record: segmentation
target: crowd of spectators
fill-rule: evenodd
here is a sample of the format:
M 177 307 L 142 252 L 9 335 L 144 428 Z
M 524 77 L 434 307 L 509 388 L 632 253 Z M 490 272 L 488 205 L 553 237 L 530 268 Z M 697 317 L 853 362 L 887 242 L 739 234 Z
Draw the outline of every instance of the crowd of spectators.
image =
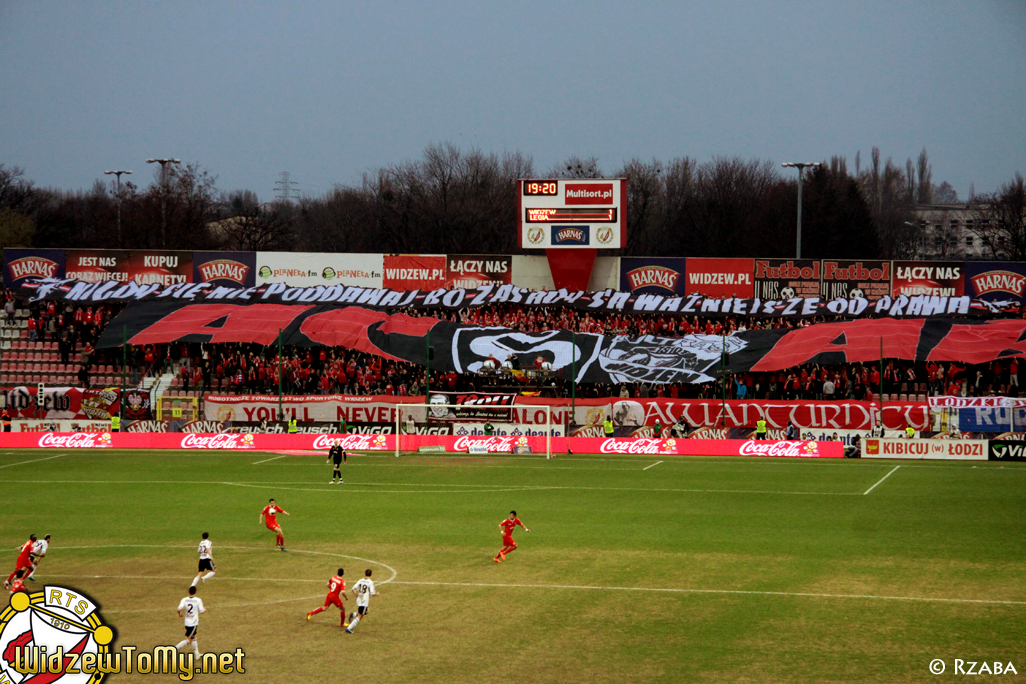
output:
M 4 313 L 9 323 L 18 308 L 28 308 L 27 339 L 56 342 L 64 363 L 76 351 L 82 354 L 79 381 L 88 386 L 88 371 L 93 362 L 112 365 L 120 374 L 123 357 L 129 382 L 135 386 L 144 376 L 174 373 L 176 386 L 204 392 L 252 393 L 291 394 L 422 395 L 428 380 L 423 367 L 344 348 L 284 348 L 279 359 L 278 347 L 244 343 L 215 345 L 194 343 L 156 344 L 93 352 L 104 326 L 118 314 L 121 304 L 85 306 L 53 301 L 21 303 L 11 291 L 4 291 Z M 493 391 L 501 387 L 538 391 L 548 396 L 710 398 L 789 400 L 870 399 L 879 393 L 914 400 L 922 394 L 976 396 L 1019 394 L 1018 361 L 1014 358 L 977 366 L 885 360 L 881 371 L 880 363 L 808 364 L 776 372 L 741 373 L 703 384 L 570 385 L 558 374 L 537 376 L 498 374 L 488 376 L 431 372 L 431 387 L 452 391 Z M 724 335 L 754 329 L 802 327 L 841 318 L 790 319 L 737 316 L 717 317 L 681 317 L 659 314 L 596 313 L 561 307 L 538 308 L 501 304 L 457 311 L 401 310 L 409 316 L 430 316 L 470 325 L 506 327 L 526 332 L 561 329 L 584 333 L 672 336 L 690 334 Z

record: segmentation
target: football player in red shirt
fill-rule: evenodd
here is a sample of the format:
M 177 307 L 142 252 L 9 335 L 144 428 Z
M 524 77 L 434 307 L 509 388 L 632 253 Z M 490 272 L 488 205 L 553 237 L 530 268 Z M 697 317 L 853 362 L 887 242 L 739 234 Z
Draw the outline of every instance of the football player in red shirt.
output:
M 11 583 L 20 570 L 24 569 L 29 573 L 34 569 L 31 560 L 32 550 L 37 539 L 36 535 L 32 534 L 27 542 L 20 547 L 20 551 L 16 561 L 16 565 L 15 569 L 4 583 L 5 588 L 10 588 Z
M 288 517 L 290 514 L 276 505 L 275 499 L 271 498 L 268 505 L 262 511 L 260 515 L 260 521 L 265 524 L 268 529 L 276 533 L 276 545 L 282 552 L 286 551 L 284 543 L 284 536 L 280 525 L 276 519 L 276 514 L 281 512 Z
M 496 557 L 492 559 L 496 562 L 501 562 L 505 560 L 506 554 L 510 553 L 516 549 L 517 545 L 512 536 L 513 531 L 516 526 L 523 527 L 526 533 L 531 531 L 517 518 L 516 511 L 511 511 L 509 517 L 500 523 L 500 527 L 503 541 L 503 546 Z
M 324 611 L 328 606 L 333 604 L 340 609 L 340 626 L 344 627 L 348 626 L 345 620 L 346 614 L 343 601 L 340 595 L 349 598 L 345 592 L 345 583 L 343 579 L 344 572 L 343 568 L 338 568 L 337 575 L 329 579 L 327 584 L 329 591 L 325 599 L 323 606 L 317 608 L 307 613 L 306 618 L 308 622 L 312 616 Z

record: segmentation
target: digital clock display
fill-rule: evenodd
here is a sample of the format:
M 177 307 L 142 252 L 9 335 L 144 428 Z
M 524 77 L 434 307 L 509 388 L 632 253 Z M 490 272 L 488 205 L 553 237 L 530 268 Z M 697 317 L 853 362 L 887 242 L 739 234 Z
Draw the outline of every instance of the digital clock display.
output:
M 526 196 L 556 196 L 558 193 L 558 181 L 552 180 L 548 181 L 544 180 L 525 180 L 523 184 L 523 194 Z

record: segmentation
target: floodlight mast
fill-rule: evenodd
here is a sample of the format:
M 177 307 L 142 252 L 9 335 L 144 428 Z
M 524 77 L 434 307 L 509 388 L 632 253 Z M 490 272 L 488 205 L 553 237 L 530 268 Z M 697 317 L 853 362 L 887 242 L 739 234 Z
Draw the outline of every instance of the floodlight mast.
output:
M 121 222 L 121 192 L 120 179 L 121 175 L 130 175 L 134 172 L 130 170 L 108 170 L 103 172 L 106 175 L 116 175 L 117 184 L 116 182 L 117 218 L 117 228 L 118 246 L 123 247 L 122 239 Z
M 822 165 L 817 162 L 787 162 L 781 164 L 782 167 L 797 168 L 799 173 L 798 186 L 797 225 L 796 250 L 796 259 L 801 259 L 801 247 L 802 209 L 802 200 L 803 170 L 807 167 L 817 167 Z
M 166 214 L 167 164 L 180 164 L 180 159 L 172 158 L 148 158 L 146 163 L 159 163 L 161 166 L 161 208 L 162 222 L 161 247 L 166 249 L 166 235 L 167 231 Z

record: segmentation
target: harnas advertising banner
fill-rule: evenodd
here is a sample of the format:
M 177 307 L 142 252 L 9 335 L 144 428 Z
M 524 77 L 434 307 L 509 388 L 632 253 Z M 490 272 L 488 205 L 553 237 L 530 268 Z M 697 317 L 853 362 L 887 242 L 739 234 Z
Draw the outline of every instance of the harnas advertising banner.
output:
M 686 295 L 688 291 L 685 273 L 687 260 L 683 258 L 653 258 L 621 257 L 620 262 L 620 291 L 641 294 L 660 294 L 665 296 Z
M 256 275 L 256 252 L 193 252 L 193 266 L 194 270 L 193 281 L 199 283 L 208 282 L 214 285 L 230 287 L 236 286 L 251 287 L 255 285 Z
M 892 294 L 896 296 L 903 295 L 909 296 L 918 295 L 943 296 L 961 296 L 965 293 L 964 280 L 965 264 L 961 262 L 941 262 L 893 261 Z
M 4 253 L 4 286 L 8 288 L 15 288 L 21 285 L 27 278 L 50 278 L 63 279 L 65 275 L 65 255 L 63 250 L 57 249 L 35 249 L 5 248 Z
M 756 259 L 755 264 L 755 282 L 754 297 L 766 300 L 783 300 L 799 297 L 819 297 L 821 286 L 821 263 L 817 260 Z
M 688 258 L 686 265 L 687 284 L 686 289 L 688 294 L 698 294 L 708 298 L 752 298 L 754 294 L 754 260 L 742 258 Z
M 993 302 L 1010 301 L 1018 304 L 1023 301 L 1026 288 L 1026 263 L 1018 262 L 966 262 L 965 285 L 966 294 L 974 298 Z

